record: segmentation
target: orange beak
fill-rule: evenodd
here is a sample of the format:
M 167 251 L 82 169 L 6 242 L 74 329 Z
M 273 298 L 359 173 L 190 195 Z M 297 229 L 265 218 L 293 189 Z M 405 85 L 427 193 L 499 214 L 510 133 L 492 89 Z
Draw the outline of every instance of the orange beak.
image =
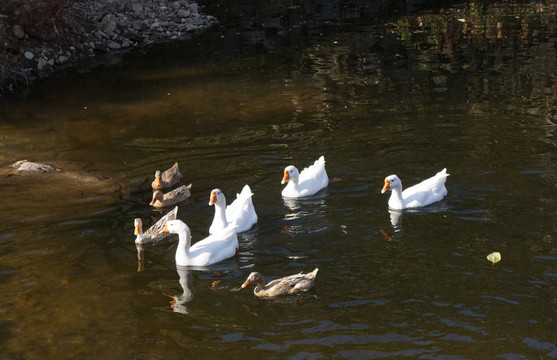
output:
M 242 285 L 241 287 L 244 288 L 246 287 L 251 283 L 249 279 L 247 279 Z
M 161 176 L 157 176 L 155 179 L 155 182 L 157 186 L 162 186 Z
M 138 235 L 140 234 L 140 230 L 139 225 L 135 225 L 134 230 L 134 235 Z
M 282 180 L 281 183 L 282 184 L 283 184 L 290 180 L 289 174 L 287 170 L 285 169 L 284 171 L 284 175 Z
M 160 190 L 157 190 L 153 192 L 153 196 L 151 201 L 150 204 L 151 206 L 155 206 L 156 201 L 159 200 L 162 202 L 164 200 L 164 196 L 162 194 Z
M 217 201 L 217 196 L 215 192 L 216 191 L 212 191 L 210 197 L 209 206 L 210 206 L 216 203 Z
M 168 226 L 167 227 L 167 222 L 165 222 L 165 224 L 163 228 L 163 230 L 162 228 L 159 232 L 159 234 L 165 233 L 169 233 Z
M 390 183 L 388 179 L 385 179 L 384 187 L 382 189 L 382 193 L 387 192 L 385 191 L 390 190 Z

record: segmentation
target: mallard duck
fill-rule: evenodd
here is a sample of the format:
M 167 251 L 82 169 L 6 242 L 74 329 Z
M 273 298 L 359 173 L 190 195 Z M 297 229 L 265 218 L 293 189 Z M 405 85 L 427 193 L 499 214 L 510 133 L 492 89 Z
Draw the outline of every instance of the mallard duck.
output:
M 176 265 L 181 266 L 208 266 L 234 256 L 237 254 L 239 246 L 235 226 L 229 226 L 223 230 L 204 239 L 191 246 L 191 233 L 189 228 L 185 223 L 180 220 L 168 220 L 161 232 L 164 233 L 171 233 L 178 234 L 179 240 L 175 255 Z
M 192 183 L 187 186 L 183 185 L 165 194 L 164 194 L 159 190 L 154 190 L 153 195 L 150 205 L 157 208 L 163 208 L 161 207 L 171 206 L 185 200 L 186 199 L 191 196 L 191 191 Z
M 152 183 L 152 188 L 156 190 L 160 190 L 168 188 L 173 186 L 178 183 L 182 176 L 180 172 L 178 167 L 178 163 L 175 163 L 172 167 L 168 169 L 161 174 L 160 170 L 155 171 L 155 179 Z
M 288 182 L 287 186 L 282 191 L 282 197 L 295 198 L 310 196 L 316 193 L 320 190 L 328 186 L 329 181 L 327 173 L 325 169 L 325 161 L 322 155 L 315 163 L 299 172 L 297 168 L 292 165 L 285 167 L 284 174 L 281 184 Z
M 305 274 L 301 273 L 273 280 L 270 283 L 266 284 L 262 275 L 257 272 L 252 272 L 248 277 L 246 281 L 241 285 L 243 289 L 253 282 L 257 284 L 254 290 L 254 294 L 258 297 L 272 297 L 284 295 L 294 294 L 307 291 L 313 286 L 318 270 L 316 267 L 312 272 Z
M 441 200 L 446 196 L 447 192 L 445 185 L 446 179 L 449 175 L 444 168 L 434 176 L 425 180 L 420 183 L 402 191 L 402 184 L 397 175 L 391 175 L 385 178 L 384 186 L 382 190 L 382 194 L 391 189 L 391 195 L 388 202 L 389 209 L 400 210 L 408 208 L 413 208 L 422 207 Z
M 237 234 L 248 230 L 257 222 L 258 218 L 253 205 L 252 198 L 253 193 L 248 185 L 244 185 L 241 194 L 237 194 L 237 198 L 228 206 L 226 204 L 226 199 L 223 193 L 220 189 L 215 189 L 211 191 L 209 205 L 215 205 L 215 213 L 213 221 L 209 229 L 209 233 L 213 234 L 223 229 L 229 225 L 236 224 L 237 226 Z
M 138 245 L 157 243 L 169 235 L 168 234 L 160 233 L 160 231 L 168 220 L 172 220 L 176 219 L 178 208 L 177 206 L 160 219 L 153 225 L 147 230 L 143 233 L 142 226 L 142 221 L 139 217 L 134 219 L 134 235 L 136 235 L 135 243 Z

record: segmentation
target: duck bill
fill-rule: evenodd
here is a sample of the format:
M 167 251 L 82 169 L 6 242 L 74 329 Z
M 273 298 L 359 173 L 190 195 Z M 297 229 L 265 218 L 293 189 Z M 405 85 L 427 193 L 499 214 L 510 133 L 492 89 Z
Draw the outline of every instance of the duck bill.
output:
M 215 192 L 213 191 L 212 191 L 210 196 L 210 200 L 208 204 L 210 206 L 216 203 L 217 201 L 217 197 Z
M 162 186 L 161 176 L 157 176 L 155 179 L 155 182 L 156 186 L 160 187 L 161 186 Z
M 134 235 L 139 235 L 141 233 L 139 225 L 135 225 L 134 230 Z
M 243 288 L 247 287 L 251 282 L 250 279 L 247 279 L 242 285 L 241 287 Z
M 153 192 L 153 196 L 152 199 L 150 203 L 151 206 L 155 206 L 155 204 L 159 199 L 162 203 L 164 197 L 158 194 L 162 193 L 159 191 L 161 190 L 157 190 Z
M 388 190 L 390 190 L 390 183 L 388 179 L 385 179 L 384 187 L 382 189 L 381 193 L 385 193 Z
M 165 222 L 165 224 L 163 228 L 159 231 L 159 234 L 168 233 L 169 233 L 169 228 L 168 230 L 167 222 Z
M 284 173 L 283 180 L 282 178 L 281 184 L 283 184 L 290 180 L 290 178 L 289 174 L 287 170 L 285 170 Z

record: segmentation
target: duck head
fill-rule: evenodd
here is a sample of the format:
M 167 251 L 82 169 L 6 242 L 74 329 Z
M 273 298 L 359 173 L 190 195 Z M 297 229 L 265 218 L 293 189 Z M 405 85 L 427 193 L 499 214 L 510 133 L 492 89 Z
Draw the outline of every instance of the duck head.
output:
M 152 201 L 150 203 L 151 207 L 152 205 L 153 207 L 157 200 L 163 203 L 164 197 L 163 193 L 159 190 L 155 190 L 153 193 Z
M 142 230 L 142 220 L 139 218 L 135 218 L 134 221 L 134 235 L 139 235 L 143 233 Z
M 160 169 L 159 171 L 158 169 L 155 173 L 155 184 L 158 186 L 162 186 L 162 182 Z
M 284 175 L 281 184 L 285 184 L 287 182 L 293 180 L 291 181 L 297 182 L 298 176 L 299 176 L 299 172 L 297 168 L 291 165 L 287 166 L 284 170 Z
M 135 218 L 134 221 L 134 235 L 136 235 L 136 239 L 135 240 L 136 246 L 141 246 L 143 243 L 143 241 L 142 220 L 139 218 Z M 139 252 L 140 250 L 138 247 L 138 258 L 140 254 Z
M 252 272 L 248 277 L 244 283 L 242 284 L 242 288 L 244 288 L 248 286 L 249 284 L 253 282 L 257 284 L 263 283 L 264 285 L 264 280 L 261 274 L 257 272 Z

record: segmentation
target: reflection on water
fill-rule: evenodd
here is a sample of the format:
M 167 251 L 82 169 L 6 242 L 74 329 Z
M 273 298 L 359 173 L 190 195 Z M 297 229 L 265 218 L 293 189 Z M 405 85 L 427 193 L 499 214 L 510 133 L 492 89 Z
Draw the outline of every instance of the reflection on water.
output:
M 399 210 L 395 210 L 389 209 L 388 211 L 390 215 L 390 221 L 394 232 L 398 237 L 402 236 L 403 232 L 402 221 L 403 216 L 403 212 Z
M 503 4 L 465 3 L 440 12 L 434 10 L 382 19 L 351 3 L 340 7 L 301 3 L 296 6 L 256 6 L 250 2 L 228 13 L 235 24 L 201 36 L 190 43 L 145 49 L 146 56 L 126 56 L 119 67 L 104 68 L 39 85 L 29 97 L 0 106 L 0 167 L 4 169 L 19 159 L 49 163 L 69 170 L 61 177 L 35 181 L 0 172 L 4 193 L 0 227 L 0 353 L 3 358 L 211 358 L 220 353 L 231 359 L 245 358 L 247 352 L 258 358 L 555 358 L 555 284 L 557 193 L 555 124 L 557 60 L 555 6 L 551 3 Z M 131 225 L 135 217 L 156 221 L 163 215 L 149 207 L 153 171 L 178 161 L 186 183 L 193 183 L 191 199 L 181 204 L 177 216 L 191 227 L 193 239 L 205 238 L 215 210 L 207 205 L 207 196 L 214 187 L 231 194 L 249 182 L 260 221 L 253 229 L 239 236 L 240 254 L 214 267 L 184 271 L 174 266 L 175 241 L 145 248 L 141 272 Z M 443 167 L 451 169 L 447 199 L 417 211 L 391 212 L 380 190 L 385 176 L 393 173 L 412 180 Z M 300 301 L 260 301 L 249 291 L 237 291 L 245 278 L 253 269 L 265 274 L 289 274 L 320 267 L 313 295 Z M 323 153 L 329 172 L 343 179 L 308 199 L 283 199 L 277 175 L 290 163 L 310 163 Z M 503 259 L 493 266 L 484 256 L 499 250 Z M 245 11 L 260 21 L 246 21 Z
M 173 300 L 171 303 L 171 306 L 174 312 L 177 312 L 183 314 L 188 314 L 188 311 L 186 307 L 186 303 L 190 302 L 193 298 L 192 285 L 192 270 L 183 268 L 178 268 L 177 271 L 180 279 L 179 281 L 180 285 L 183 290 L 182 294 L 172 296 Z
M 447 203 L 446 199 L 421 208 L 411 208 L 403 210 L 396 210 L 388 208 L 389 217 L 392 228 L 392 231 L 388 231 L 382 230 L 383 235 L 390 241 L 394 239 L 399 239 L 403 238 L 404 228 L 402 224 L 404 216 L 424 216 L 435 213 L 445 213 L 451 210 Z M 464 210 L 464 212 L 479 212 L 476 210 Z

